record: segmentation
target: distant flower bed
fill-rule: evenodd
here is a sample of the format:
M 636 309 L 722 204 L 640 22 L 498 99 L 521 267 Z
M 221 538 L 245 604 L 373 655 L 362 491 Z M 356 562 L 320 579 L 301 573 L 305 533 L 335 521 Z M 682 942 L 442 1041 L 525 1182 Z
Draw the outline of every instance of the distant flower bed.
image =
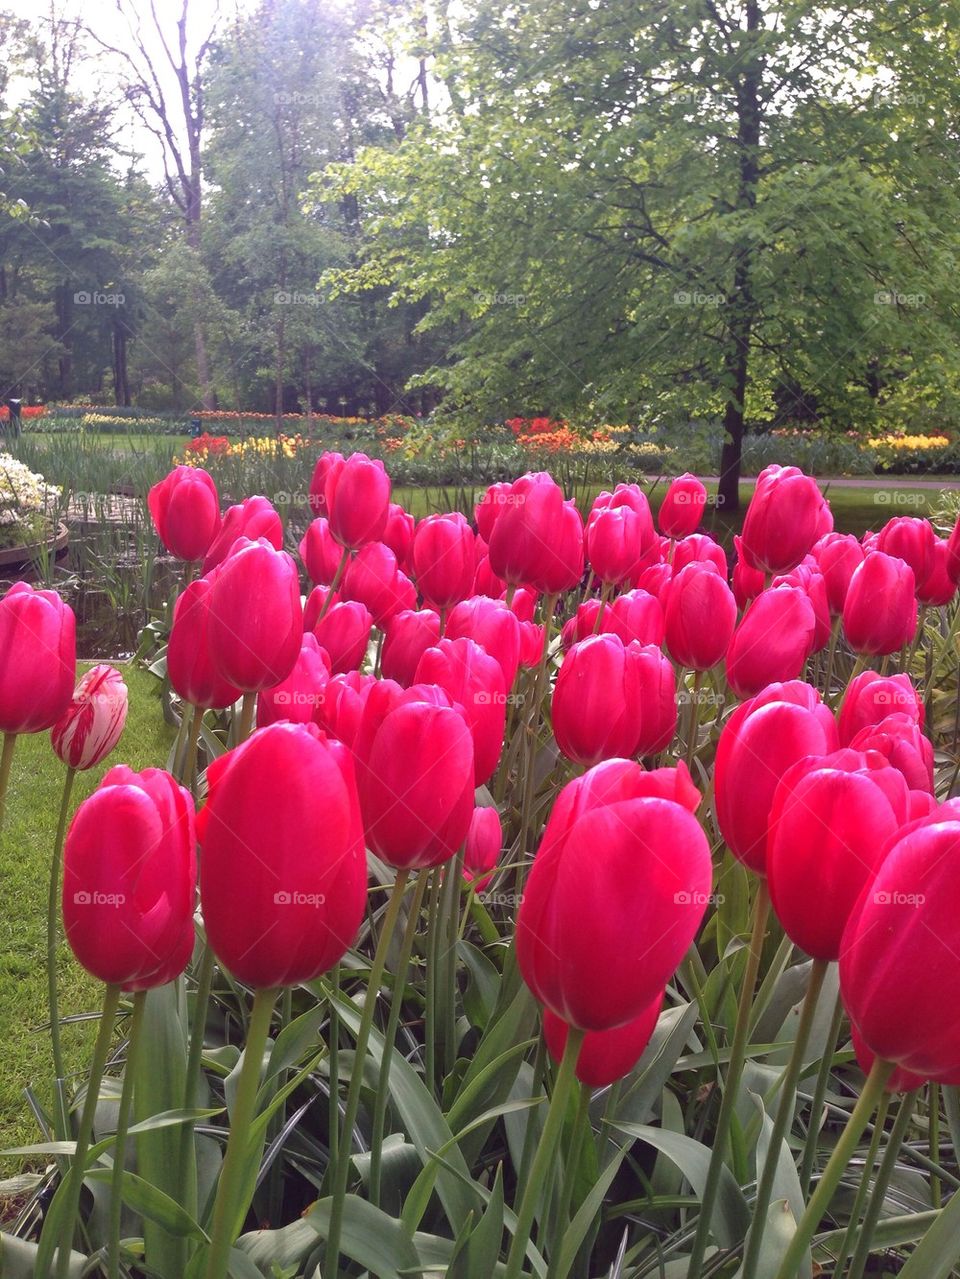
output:
M 33 471 L 6 452 L 0 452 L 0 548 L 35 542 L 49 535 L 53 526 L 52 513 L 61 496 L 61 489 L 47 483 L 43 476 Z
M 46 406 L 42 405 L 34 406 L 23 406 L 20 413 L 21 419 L 34 419 L 43 416 L 46 411 Z M 8 421 L 10 417 L 10 410 L 8 404 L 0 405 L 0 421 Z

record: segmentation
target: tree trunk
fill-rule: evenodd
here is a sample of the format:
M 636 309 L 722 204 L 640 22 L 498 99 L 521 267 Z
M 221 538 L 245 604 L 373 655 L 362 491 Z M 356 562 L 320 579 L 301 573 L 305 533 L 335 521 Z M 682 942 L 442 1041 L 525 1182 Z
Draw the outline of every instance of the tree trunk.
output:
M 113 364 L 114 396 L 115 404 L 119 406 L 130 406 L 131 398 L 128 373 L 127 352 L 127 332 L 122 322 L 115 322 L 113 329 Z
M 284 380 L 285 342 L 285 315 L 282 310 L 278 318 L 276 338 L 275 406 L 276 430 L 277 437 L 281 435 L 283 427 L 283 402 Z
M 752 288 L 752 245 L 745 237 L 738 246 L 732 293 L 727 305 L 727 343 L 724 366 L 727 401 L 724 414 L 724 432 L 717 500 L 718 510 L 738 511 L 746 394 L 749 380 L 749 361 L 751 334 L 756 315 L 756 302 Z M 737 139 L 739 176 L 736 209 L 740 212 L 755 208 L 759 178 L 759 151 L 761 127 L 760 94 L 762 67 L 757 45 L 761 22 L 759 0 L 748 0 L 746 7 L 746 33 L 751 48 L 742 76 L 735 85 L 738 108 L 738 130 Z

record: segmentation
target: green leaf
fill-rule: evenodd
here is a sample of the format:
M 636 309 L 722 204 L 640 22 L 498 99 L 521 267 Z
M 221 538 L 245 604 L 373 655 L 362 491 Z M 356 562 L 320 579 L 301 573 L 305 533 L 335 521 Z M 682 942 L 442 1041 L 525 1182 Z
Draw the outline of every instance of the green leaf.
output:
M 201 1241 L 208 1241 L 208 1237 L 199 1224 L 186 1209 L 155 1186 L 128 1170 L 123 1170 L 121 1196 L 127 1205 L 148 1220 L 156 1223 L 171 1235 Z M 89 1171 L 85 1180 L 110 1184 L 114 1170 L 96 1168 Z
M 365 1200 L 352 1195 L 345 1197 L 341 1241 L 342 1253 L 380 1279 L 399 1279 L 403 1271 L 420 1272 L 421 1264 L 417 1249 L 398 1221 Z M 326 1239 L 329 1226 L 331 1199 L 319 1200 L 301 1219 L 312 1227 L 320 1237 Z
M 568 1274 L 583 1242 L 601 1210 L 607 1192 L 618 1172 L 629 1145 L 620 1148 L 601 1171 L 595 1184 L 584 1199 L 565 1232 L 560 1247 L 557 1269 L 560 1274 Z
M 960 1255 L 960 1193 L 956 1193 L 938 1214 L 900 1272 L 900 1279 L 946 1279 Z
M 33 1242 L 22 1240 L 6 1233 L 0 1233 L 0 1273 L 4 1279 L 35 1279 L 37 1263 L 38 1245 Z M 88 1259 L 82 1254 L 71 1250 L 68 1275 L 70 1279 L 81 1279 Z

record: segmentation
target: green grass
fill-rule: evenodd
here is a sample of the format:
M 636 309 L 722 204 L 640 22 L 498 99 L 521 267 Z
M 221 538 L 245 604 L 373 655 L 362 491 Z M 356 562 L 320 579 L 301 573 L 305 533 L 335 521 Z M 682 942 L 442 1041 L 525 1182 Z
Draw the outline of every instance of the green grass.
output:
M 0 1040 L 5 1054 L 0 1080 L 0 1148 L 35 1142 L 41 1137 L 21 1091 L 30 1084 L 46 1107 L 51 1099 L 52 1059 L 46 1021 L 46 904 L 50 861 L 56 832 L 65 769 L 50 747 L 49 733 L 21 736 L 16 746 L 8 794 L 6 823 L 0 839 L 0 890 L 4 906 L 0 929 Z M 93 790 L 106 771 L 116 763 L 125 762 L 136 770 L 165 764 L 173 732 L 164 722 L 154 691 L 158 681 L 141 668 L 125 664 L 122 668 L 131 698 L 125 733 L 112 755 L 98 767 L 77 776 L 73 795 L 74 807 Z M 97 1011 L 103 987 L 79 967 L 64 941 L 59 951 L 60 1016 L 80 1015 Z M 96 1025 L 89 1021 L 65 1026 L 63 1040 L 68 1070 L 84 1072 Z M 22 1161 L 10 1159 L 3 1161 L 4 1172 L 13 1173 Z

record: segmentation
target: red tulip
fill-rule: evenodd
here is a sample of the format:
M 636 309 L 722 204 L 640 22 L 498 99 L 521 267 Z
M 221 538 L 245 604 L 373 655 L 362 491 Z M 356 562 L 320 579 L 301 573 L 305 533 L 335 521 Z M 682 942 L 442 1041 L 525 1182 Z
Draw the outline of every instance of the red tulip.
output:
M 501 601 L 481 596 L 475 596 L 457 604 L 448 616 L 444 633 L 447 639 L 471 638 L 498 661 L 503 672 L 505 689 L 509 690 L 514 682 L 520 663 L 521 625 L 515 614 Z
M 325 491 L 326 513 L 333 537 L 343 547 L 355 550 L 366 543 L 380 540 L 386 526 L 391 488 L 390 480 L 381 461 L 372 459 L 361 453 L 353 453 L 340 466 L 332 468 L 326 476 Z
M 69 706 L 73 692 L 76 664 L 75 615 L 56 592 L 34 589 L 25 582 L 15 582 L 0 601 L 0 732 L 7 734 L 34 733 L 52 728 Z
M 955 906 L 960 895 L 960 822 L 951 810 L 935 812 L 927 822 L 905 832 L 887 853 L 877 873 L 863 893 L 844 931 L 840 960 L 840 989 L 844 1004 L 869 1051 L 924 1079 L 943 1080 L 955 1077 L 960 1067 L 960 1021 L 948 1013 L 960 999 L 960 917 Z
M 640 736 L 635 752 L 641 757 L 655 755 L 669 746 L 676 732 L 677 720 L 676 679 L 673 667 L 668 659 L 656 645 L 641 646 L 635 660 L 640 675 L 640 690 L 639 710 Z
M 201 559 L 207 551 L 220 526 L 219 496 L 213 478 L 204 469 L 181 465 L 174 468 L 164 479 L 153 486 L 148 492 L 148 506 L 160 539 L 171 554 L 184 561 L 195 561 Z
M 843 629 L 851 648 L 859 654 L 882 655 L 893 653 L 912 641 L 916 631 L 918 611 L 913 570 L 902 560 L 878 551 L 871 551 L 852 575 L 843 612 Z
M 309 981 L 336 964 L 355 939 L 366 903 L 366 859 L 355 782 L 348 752 L 340 744 L 326 740 L 314 726 L 278 723 L 255 732 L 245 743 L 213 762 L 208 771 L 209 797 L 197 824 L 202 847 L 201 902 L 208 941 L 220 961 L 239 980 L 256 988 L 269 988 Z
M 878 752 L 903 774 L 911 791 L 933 792 L 933 774 L 934 756 L 932 742 L 924 735 L 913 714 L 895 713 L 887 715 L 878 725 L 864 728 L 853 737 L 850 747 L 860 751 Z
M 419 662 L 416 674 L 416 682 L 436 685 L 448 693 L 452 702 L 460 707 L 474 742 L 476 786 L 485 784 L 495 772 L 503 746 L 507 699 L 503 673 L 500 663 L 471 638 L 440 639 L 438 645 L 426 650 Z
M 311 580 L 318 585 L 331 585 L 335 580 L 342 556 L 342 550 L 330 532 L 328 521 L 321 516 L 311 522 L 299 544 L 299 555 Z
M 361 804 L 368 846 L 380 859 L 397 868 L 425 868 L 449 860 L 465 842 L 474 806 L 474 745 L 465 720 L 441 689 L 427 690 L 417 685 L 405 691 L 383 679 L 371 687 L 354 744 Z
M 327 498 L 327 485 L 330 480 L 335 481 L 345 462 L 343 455 L 337 452 L 329 451 L 322 454 L 318 459 L 313 472 L 309 492 L 309 504 L 315 516 L 329 518 L 329 508 Z
M 954 583 L 960 582 L 960 519 L 959 517 L 947 541 L 947 561 L 946 565 L 948 574 Z
M 598 622 L 602 605 L 601 599 L 593 597 L 582 602 L 578 607 L 575 614 L 564 623 L 561 630 L 561 648 L 564 653 L 573 645 L 599 632 Z
M 658 522 L 662 533 L 670 538 L 676 539 L 685 537 L 695 532 L 701 521 L 707 502 L 707 492 L 702 482 L 690 473 L 685 473 L 671 482 L 665 495 L 658 514 Z
M 786 772 L 776 791 L 770 813 L 766 869 L 773 907 L 790 940 L 814 958 L 829 961 L 839 959 L 842 933 L 861 893 L 880 866 L 886 846 L 909 818 L 909 793 L 903 776 L 878 756 L 846 749 L 828 756 L 804 758 Z
M 493 572 L 488 555 L 480 552 L 474 577 L 473 590 L 474 594 L 488 596 L 495 598 L 502 596 L 507 584 Z
M 354 601 L 342 601 L 335 604 L 313 624 L 312 630 L 319 643 L 329 653 L 332 673 L 337 674 L 357 669 L 363 660 L 368 646 L 373 620 L 369 611 L 364 604 Z
M 390 503 L 385 527 L 381 539 L 394 553 L 398 564 L 402 571 L 408 574 L 412 571 L 412 550 L 415 527 L 415 518 L 397 503 Z
M 489 881 L 502 851 L 503 843 L 502 828 L 499 814 L 494 807 L 476 807 L 472 816 L 464 847 L 463 872 L 465 881 L 475 883 L 478 890 L 482 890 Z
M 81 678 L 74 691 L 70 704 L 51 731 L 51 743 L 57 756 L 71 769 L 86 770 L 101 762 L 117 745 L 126 721 L 128 706 L 128 691 L 120 672 L 110 665 L 97 665 L 88 670 Z
M 526 669 L 538 668 L 542 660 L 545 641 L 545 630 L 543 626 L 539 626 L 532 622 L 521 621 L 520 666 Z
M 794 467 L 770 465 L 760 474 L 744 520 L 741 547 L 746 564 L 769 574 L 787 572 L 798 565 L 820 537 L 832 530 L 832 519 L 815 480 Z
M 628 758 L 637 752 L 641 735 L 643 662 L 641 645 L 634 643 L 627 646 L 615 635 L 595 635 L 574 645 L 565 657 L 557 677 L 552 703 L 553 731 L 560 750 L 568 758 L 585 765 L 594 765 L 605 759 Z
M 697 819 L 682 805 L 648 795 L 645 771 L 629 761 L 613 760 L 596 766 L 564 787 L 556 801 L 528 878 L 517 918 L 516 953 L 522 976 L 538 1000 L 569 1024 L 590 1031 L 610 1030 L 637 1018 L 663 990 L 697 932 L 711 893 L 712 869 L 709 846 Z
M 325 731 L 351 749 L 354 745 L 368 696 L 373 685 L 377 682 L 373 676 L 362 675 L 355 669 L 341 674 L 333 675 L 325 685 L 322 700 L 318 707 L 318 722 Z
M 747 604 L 764 590 L 766 582 L 764 571 L 749 566 L 743 556 L 742 549 L 742 539 L 735 534 L 734 539 L 736 555 L 732 576 L 732 587 L 737 604 L 740 609 L 746 609 Z
M 238 505 L 230 506 L 225 513 L 217 535 L 211 543 L 203 561 L 203 573 L 208 574 L 229 555 L 239 539 L 254 541 L 265 539 L 276 551 L 283 548 L 283 526 L 280 516 L 268 499 L 262 496 L 251 496 Z
M 349 562 L 343 576 L 341 592 L 344 599 L 356 601 L 365 605 L 378 628 L 382 630 L 396 613 L 416 608 L 416 591 L 411 581 L 398 569 L 395 556 L 387 546 L 379 542 L 370 542 L 363 546 Z
M 803 562 L 789 573 L 774 578 L 772 585 L 774 588 L 784 586 L 795 587 L 804 593 L 813 607 L 815 625 L 813 634 L 811 652 L 817 653 L 827 646 L 831 638 L 832 630 L 831 615 L 825 580 L 815 563 Z
M 505 505 L 511 504 L 512 494 L 512 484 L 508 482 L 501 482 L 490 485 L 481 499 L 475 506 L 474 513 L 480 537 L 488 544 L 495 521 Z
M 512 598 L 507 605 L 518 618 L 521 623 L 534 621 L 535 619 L 539 595 L 537 591 L 529 587 L 520 587 L 515 589 Z M 503 592 L 502 596 L 506 602 L 505 596 L 507 592 Z
M 948 542 L 937 537 L 934 544 L 931 566 L 926 578 L 920 581 L 917 586 L 918 600 L 922 605 L 940 607 L 951 602 L 958 588 L 950 575 L 948 563 L 949 555 Z
M 926 1076 L 917 1075 L 897 1067 L 892 1073 L 885 1084 L 884 1091 L 889 1094 L 912 1092 L 921 1087 L 928 1081 Z M 851 1023 L 851 1038 L 858 1066 L 865 1075 L 869 1075 L 877 1056 L 868 1048 L 856 1026 Z
M 547 473 L 526 474 L 514 482 L 490 533 L 489 556 L 491 567 L 498 576 L 513 584 L 531 586 L 540 591 L 551 594 L 570 589 L 580 581 L 584 570 L 583 527 L 580 515 L 573 503 L 564 501 L 562 490 Z
M 903 516 L 893 518 L 881 529 L 877 539 L 877 549 L 886 554 L 902 560 L 910 566 L 917 582 L 923 582 L 932 570 L 936 537 L 932 525 L 924 518 Z
M 721 577 L 726 581 L 728 570 L 726 555 L 722 547 L 710 536 L 703 534 L 692 534 L 674 544 L 671 563 L 673 578 L 688 564 L 704 562 L 712 564 Z
M 882 676 L 871 670 L 865 670 L 851 681 L 846 690 L 838 719 L 839 740 L 842 746 L 848 746 L 861 730 L 878 726 L 889 714 L 905 714 L 922 727 L 924 719 L 923 703 L 909 676 L 905 674 Z
M 413 545 L 413 565 L 418 587 L 425 601 L 438 610 L 445 610 L 469 596 L 473 588 L 477 558 L 474 533 L 461 512 L 428 516 L 417 525 Z
M 229 707 L 241 696 L 240 691 L 222 675 L 212 656 L 209 629 L 209 611 L 213 582 L 212 578 L 201 578 L 190 583 L 177 599 L 174 609 L 174 617 L 167 650 L 167 673 L 174 691 L 185 701 L 204 709 Z
M 652 564 L 643 570 L 632 584 L 635 588 L 661 599 L 673 575 L 673 567 L 667 563 Z
M 814 609 L 807 595 L 797 587 L 781 586 L 762 592 L 751 604 L 736 629 L 728 648 L 726 662 L 727 679 L 737 696 L 743 698 L 755 695 L 770 683 L 792 680 L 799 676 L 812 649 L 816 625 Z
M 68 942 L 81 965 L 103 982 L 141 990 L 170 981 L 187 964 L 189 950 L 184 953 L 184 933 L 192 929 L 196 876 L 193 800 L 166 772 L 153 768 L 137 774 L 121 764 L 108 772 L 96 791 L 79 807 L 68 832 L 64 849 L 63 918 Z
M 407 687 L 415 682 L 417 665 L 424 652 L 437 644 L 440 638 L 440 619 L 438 614 L 428 609 L 399 611 L 387 622 L 381 656 L 380 668 L 384 677 Z
M 622 1026 L 600 1031 L 586 1031 L 576 1064 L 576 1078 L 589 1089 L 603 1088 L 626 1076 L 636 1066 L 649 1043 L 657 1024 L 662 1006 L 664 992 L 661 991 L 637 1017 Z M 545 1041 L 551 1057 L 558 1062 L 562 1060 L 569 1029 L 568 1024 L 549 1009 L 544 1009 L 542 1021 Z
M 822 537 L 813 547 L 811 553 L 816 560 L 824 577 L 830 611 L 835 616 L 842 614 L 851 578 L 855 570 L 863 562 L 865 551 L 854 535 L 831 532 Z
M 292 558 L 285 552 L 275 550 L 267 541 L 249 542 L 244 539 L 216 570 L 209 600 L 208 634 L 213 663 L 225 680 L 246 693 L 276 685 L 290 673 L 300 651 L 303 629 L 303 621 L 298 574 Z
M 613 505 L 614 495 L 601 493 L 596 500 L 588 518 L 584 534 L 585 553 L 594 573 L 600 581 L 608 584 L 619 585 L 637 576 L 657 554 L 658 546 L 651 513 L 644 494 L 642 505 Z
M 838 748 L 836 726 L 832 715 L 813 688 L 798 680 L 783 684 L 773 684 L 756 697 L 738 707 L 724 725 L 717 748 L 714 776 L 716 814 L 720 831 L 731 852 L 750 869 L 759 874 L 765 874 L 769 818 L 777 787 L 788 770 L 803 757 L 828 755 Z
M 303 637 L 300 653 L 290 674 L 277 685 L 261 690 L 258 700 L 256 722 L 258 729 L 279 721 L 321 724 L 325 688 L 330 676 L 330 660 L 325 650 L 321 648 L 314 635 L 308 632 Z
M 641 645 L 660 645 L 664 638 L 664 612 L 660 598 L 642 589 L 635 589 L 619 595 L 608 604 L 600 622 L 600 632 L 618 635 L 625 645 L 636 639 Z
M 692 562 L 675 574 L 665 596 L 664 624 L 666 645 L 673 659 L 681 666 L 702 672 L 716 665 L 725 656 L 736 626 L 737 608 L 735 598 L 725 579 L 718 574 L 710 562 Z

